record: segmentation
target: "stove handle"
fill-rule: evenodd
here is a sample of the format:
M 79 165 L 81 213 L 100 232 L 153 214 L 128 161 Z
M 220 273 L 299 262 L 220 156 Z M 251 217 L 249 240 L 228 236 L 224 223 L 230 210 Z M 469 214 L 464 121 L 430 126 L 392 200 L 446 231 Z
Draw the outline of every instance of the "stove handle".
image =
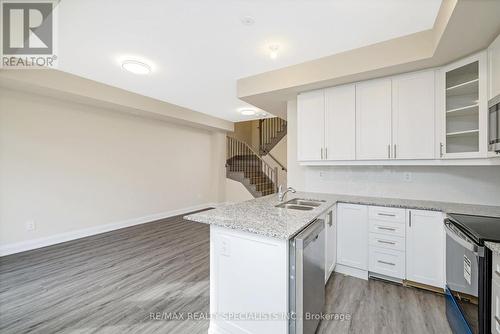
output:
M 449 221 L 445 221 L 445 226 L 446 234 L 456 242 L 466 249 L 472 252 L 477 256 L 480 257 L 484 257 L 484 247 L 478 245 L 472 242 L 471 240 L 456 233 L 455 228 L 454 229 Z

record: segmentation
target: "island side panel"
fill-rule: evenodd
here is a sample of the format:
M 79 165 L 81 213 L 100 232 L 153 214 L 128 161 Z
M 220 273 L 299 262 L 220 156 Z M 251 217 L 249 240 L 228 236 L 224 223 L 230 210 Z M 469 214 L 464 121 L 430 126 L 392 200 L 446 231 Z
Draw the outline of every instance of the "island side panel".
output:
M 268 237 L 246 232 L 229 229 L 211 225 L 210 230 L 210 312 L 212 316 L 209 330 L 209 334 L 237 334 L 241 333 L 270 334 L 286 334 L 288 330 L 288 321 L 286 317 L 288 309 L 288 241 Z M 278 319 L 264 320 L 239 320 L 235 317 L 247 317 L 250 316 L 278 316 Z

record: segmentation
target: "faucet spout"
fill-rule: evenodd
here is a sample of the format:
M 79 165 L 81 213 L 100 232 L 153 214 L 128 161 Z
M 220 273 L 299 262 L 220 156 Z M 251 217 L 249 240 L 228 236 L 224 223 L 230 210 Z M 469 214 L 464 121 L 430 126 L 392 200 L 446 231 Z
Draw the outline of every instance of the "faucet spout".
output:
M 285 197 L 288 192 L 296 193 L 296 190 L 294 188 L 290 187 L 288 187 L 286 191 L 283 191 L 283 187 L 281 184 L 278 189 L 278 199 L 281 203 L 283 201 Z

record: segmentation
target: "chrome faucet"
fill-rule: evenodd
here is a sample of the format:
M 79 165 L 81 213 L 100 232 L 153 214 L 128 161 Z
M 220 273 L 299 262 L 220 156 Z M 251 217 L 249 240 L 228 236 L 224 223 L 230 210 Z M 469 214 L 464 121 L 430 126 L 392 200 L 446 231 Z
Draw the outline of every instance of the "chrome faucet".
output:
M 288 187 L 286 191 L 283 192 L 283 185 L 279 185 L 278 190 L 278 199 L 281 203 L 284 200 L 285 196 L 288 192 L 296 193 L 296 190 L 294 188 L 290 187 Z

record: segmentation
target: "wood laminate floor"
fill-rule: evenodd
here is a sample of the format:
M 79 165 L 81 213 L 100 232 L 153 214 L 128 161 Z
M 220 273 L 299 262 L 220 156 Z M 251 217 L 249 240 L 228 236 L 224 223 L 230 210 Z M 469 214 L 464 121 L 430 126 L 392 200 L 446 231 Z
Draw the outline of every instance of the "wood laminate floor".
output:
M 0 333 L 165 333 L 208 333 L 208 320 L 168 320 L 162 315 L 180 311 L 183 316 L 194 313 L 202 316 L 209 312 L 209 229 L 207 225 L 186 221 L 179 216 L 98 235 L 40 249 L 0 258 Z M 444 311 L 444 297 L 436 294 L 377 281 L 367 281 L 335 274 L 328 283 L 326 312 L 350 315 L 350 320 L 323 321 L 318 328 L 319 333 L 450 333 Z M 152 319 L 151 314 L 160 312 L 160 319 Z

